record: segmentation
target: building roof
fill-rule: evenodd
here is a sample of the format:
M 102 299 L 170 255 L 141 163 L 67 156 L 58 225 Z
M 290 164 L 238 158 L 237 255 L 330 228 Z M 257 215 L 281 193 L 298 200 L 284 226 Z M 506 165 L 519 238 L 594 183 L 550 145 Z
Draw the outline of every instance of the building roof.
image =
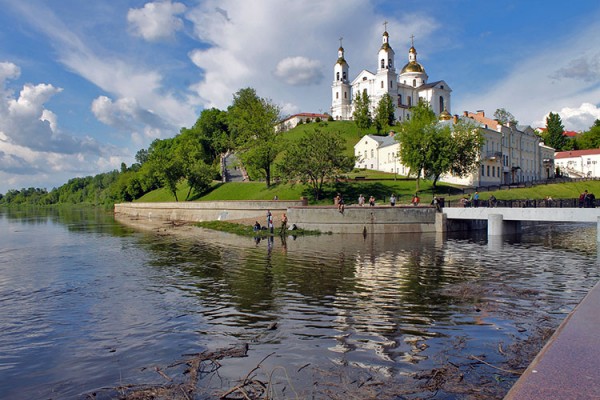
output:
M 282 120 L 282 122 L 284 122 L 296 117 L 301 118 L 315 118 L 328 119 L 329 115 L 328 114 L 314 113 L 296 113 L 298 114 L 291 115 Z
M 570 138 L 575 137 L 578 135 L 579 135 L 579 133 L 575 131 L 563 131 L 563 136 L 570 137 Z M 544 127 L 541 127 L 536 129 L 542 132 L 544 132 L 548 129 Z
M 555 159 L 560 159 L 569 158 L 580 157 L 590 155 L 600 155 L 600 149 L 588 149 L 586 150 L 576 150 L 557 152 L 555 154 Z
M 379 148 L 393 145 L 398 144 L 398 142 L 395 138 L 393 133 L 390 134 L 385 136 L 373 135 L 371 134 L 363 136 L 363 139 L 365 136 L 375 141 L 379 144 Z M 359 141 L 355 146 L 359 145 L 361 141 Z

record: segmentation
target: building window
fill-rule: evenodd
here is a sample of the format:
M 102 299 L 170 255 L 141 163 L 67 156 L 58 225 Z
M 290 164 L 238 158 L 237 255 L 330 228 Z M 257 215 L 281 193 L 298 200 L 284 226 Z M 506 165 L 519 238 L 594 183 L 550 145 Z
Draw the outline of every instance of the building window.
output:
M 487 175 L 489 178 L 490 174 L 490 167 L 488 164 L 487 169 Z
M 416 81 L 417 83 L 416 79 L 413 79 L 413 87 L 416 87 Z
M 383 69 L 385 66 L 385 60 L 383 59 L 381 59 L 381 68 Z
M 442 84 L 440 87 L 443 91 L 444 87 Z
M 492 177 L 495 177 L 495 168 L 496 167 L 492 166 Z
M 347 99 L 347 92 L 344 92 L 344 98 Z
M 388 59 L 388 67 L 391 68 L 392 66 L 392 59 L 390 59 L 392 58 Z
M 394 88 L 393 87 L 393 82 L 394 81 L 390 80 L 390 89 Z
M 497 170 L 498 177 L 501 177 L 500 168 L 498 165 Z
M 384 87 L 384 83 L 385 82 L 381 81 L 381 86 L 382 90 Z
M 336 99 L 339 99 L 339 92 L 336 92 Z
M 400 93 L 398 96 L 398 106 L 401 106 L 402 104 L 402 96 Z
M 339 81 L 340 79 L 340 75 L 338 71 L 336 74 L 336 80 Z
M 482 167 L 481 170 L 481 176 L 485 176 L 485 167 L 484 165 L 480 166 Z
M 440 112 L 444 111 L 445 107 L 444 106 L 444 100 L 443 96 L 440 96 L 439 99 L 439 110 Z
M 347 79 L 347 75 L 346 72 L 343 72 L 343 80 L 345 81 Z
M 371 149 L 371 158 L 374 158 L 374 151 L 375 150 Z
M 365 160 L 367 157 L 367 149 L 366 151 L 365 149 L 364 154 Z
M 412 105 L 412 101 L 411 96 L 408 96 L 407 99 L 407 104 L 410 108 Z

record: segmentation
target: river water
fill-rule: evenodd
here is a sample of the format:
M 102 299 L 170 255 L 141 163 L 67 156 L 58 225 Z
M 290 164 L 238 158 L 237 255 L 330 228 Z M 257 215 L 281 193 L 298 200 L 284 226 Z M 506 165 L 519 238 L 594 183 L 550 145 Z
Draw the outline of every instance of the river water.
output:
M 521 235 L 491 242 L 481 233 L 457 235 L 328 235 L 259 241 L 225 234 L 200 234 L 188 237 L 135 230 L 114 220 L 112 214 L 94 210 L 57 209 L 53 210 L 0 210 L 0 399 L 56 399 L 115 398 L 135 389 L 171 385 L 191 379 L 180 363 L 192 354 L 247 347 L 247 357 L 225 357 L 216 363 L 205 362 L 189 398 L 215 398 L 248 377 L 256 388 L 262 382 L 272 398 L 407 398 L 501 398 L 519 376 L 510 371 L 522 371 L 548 336 L 599 279 L 595 225 L 563 224 L 528 226 Z M 241 398 L 239 390 L 231 398 Z

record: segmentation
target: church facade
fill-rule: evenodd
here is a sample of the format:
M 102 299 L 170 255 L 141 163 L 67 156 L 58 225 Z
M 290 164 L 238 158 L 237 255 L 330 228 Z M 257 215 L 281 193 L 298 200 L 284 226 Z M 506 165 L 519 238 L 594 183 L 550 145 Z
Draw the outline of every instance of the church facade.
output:
M 417 52 L 413 43 L 408 52 L 408 61 L 403 67 L 398 75 L 395 65 L 395 53 L 390 44 L 388 31 L 384 31 L 382 38 L 382 44 L 377 55 L 377 68 L 375 73 L 365 69 L 360 72 L 354 80 L 350 81 L 349 74 L 349 65 L 345 59 L 344 48 L 340 45 L 338 52 L 338 58 L 334 68 L 334 78 L 332 86 L 332 95 L 331 116 L 336 120 L 351 120 L 354 112 L 354 99 L 357 94 L 365 93 L 369 96 L 371 114 L 375 116 L 375 110 L 379 102 L 385 94 L 389 94 L 395 107 L 395 120 L 400 122 L 410 119 L 411 107 L 415 105 L 421 100 L 427 101 L 436 114 L 451 114 L 451 88 L 442 80 L 429 83 L 427 74 L 424 67 L 417 60 Z

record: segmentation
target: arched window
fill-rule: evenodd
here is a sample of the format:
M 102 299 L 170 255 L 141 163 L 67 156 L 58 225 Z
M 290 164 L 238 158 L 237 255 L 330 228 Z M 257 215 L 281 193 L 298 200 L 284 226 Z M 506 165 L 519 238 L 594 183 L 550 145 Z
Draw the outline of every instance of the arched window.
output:
M 336 80 L 339 81 L 340 80 L 340 76 L 339 72 L 336 72 Z
M 339 99 L 339 92 L 336 92 L 336 99 Z
M 366 151 L 365 149 L 364 154 L 365 160 L 367 157 L 367 149 Z
M 375 150 L 371 149 L 371 158 L 374 158 L 374 151 Z
M 382 90 L 384 87 L 384 83 L 385 82 L 381 81 L 381 86 Z
M 402 104 L 402 96 L 400 93 L 398 96 L 398 106 L 401 106 Z
M 412 105 L 412 100 L 411 96 L 408 96 L 407 99 L 407 104 L 410 108 Z
M 344 92 L 344 99 L 347 99 L 347 92 Z
M 383 59 L 381 59 L 381 68 L 384 68 L 385 66 L 385 60 Z
M 390 89 L 393 89 L 393 80 L 390 80 Z
M 443 96 L 440 96 L 439 99 L 439 111 L 441 112 L 445 110 L 444 104 L 444 100 Z
M 392 58 L 388 59 L 388 67 L 391 68 L 392 66 L 392 59 L 390 59 Z
M 416 79 L 413 79 L 413 87 L 416 87 L 416 81 L 417 83 Z
M 345 81 L 347 79 L 347 75 L 346 72 L 343 72 L 343 80 Z

